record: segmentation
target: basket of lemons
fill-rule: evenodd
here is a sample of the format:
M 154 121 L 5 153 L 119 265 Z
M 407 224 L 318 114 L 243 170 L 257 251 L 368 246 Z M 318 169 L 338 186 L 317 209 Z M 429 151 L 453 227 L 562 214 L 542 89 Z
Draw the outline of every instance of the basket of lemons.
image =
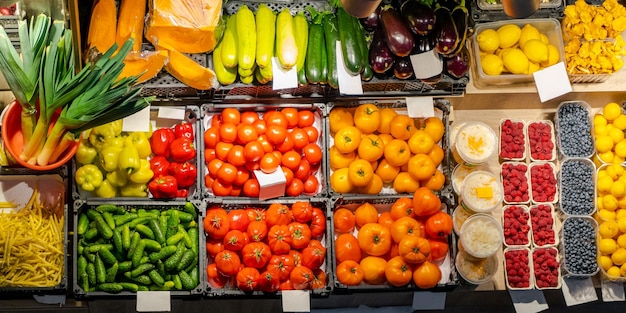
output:
M 473 65 L 474 82 L 478 86 L 525 84 L 533 82 L 532 73 L 565 60 L 561 28 L 558 19 L 549 19 L 529 19 L 507 20 L 478 24 L 471 42 L 471 47 L 475 61 Z

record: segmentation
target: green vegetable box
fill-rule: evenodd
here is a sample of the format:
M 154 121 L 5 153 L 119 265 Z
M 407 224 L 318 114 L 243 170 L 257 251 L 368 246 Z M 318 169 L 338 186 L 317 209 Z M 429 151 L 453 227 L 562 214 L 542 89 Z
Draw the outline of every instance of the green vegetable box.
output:
M 130 201 L 113 204 L 109 202 L 76 200 L 74 204 L 73 287 L 73 293 L 78 297 L 85 297 L 115 295 L 132 295 L 138 291 L 161 290 L 171 291 L 171 296 L 185 296 L 202 294 L 203 289 L 202 278 L 204 267 L 204 238 L 200 231 L 201 217 L 200 202 L 175 201 L 160 205 L 151 204 L 145 201 L 141 203 Z
M 130 118 L 119 120 L 91 129 L 81 142 L 74 158 L 73 175 L 74 180 L 72 195 L 74 199 L 118 198 L 133 199 L 139 198 L 166 199 L 194 199 L 200 196 L 201 191 L 198 187 L 200 153 L 196 151 L 200 141 L 198 134 L 199 126 L 199 106 L 152 106 L 149 110 L 149 114 L 141 112 Z

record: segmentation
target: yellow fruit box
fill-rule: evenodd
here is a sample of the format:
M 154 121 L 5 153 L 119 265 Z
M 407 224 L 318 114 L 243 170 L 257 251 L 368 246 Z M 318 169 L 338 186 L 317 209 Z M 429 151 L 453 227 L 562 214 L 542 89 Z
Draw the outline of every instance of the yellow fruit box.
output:
M 516 19 L 477 24 L 474 34 L 469 42 L 469 48 L 472 52 L 473 59 L 471 77 L 477 87 L 533 84 L 534 80 L 532 73 L 536 71 L 560 62 L 565 62 L 565 56 L 560 22 L 553 18 L 543 18 L 541 19 Z M 543 42 L 543 51 L 538 51 L 535 47 L 540 45 L 525 45 L 533 39 Z M 486 51 L 481 46 L 496 50 Z M 554 56 L 554 52 L 558 52 L 558 58 Z M 487 60 L 488 64 L 483 64 L 483 60 Z M 550 58 L 550 50 L 553 54 Z

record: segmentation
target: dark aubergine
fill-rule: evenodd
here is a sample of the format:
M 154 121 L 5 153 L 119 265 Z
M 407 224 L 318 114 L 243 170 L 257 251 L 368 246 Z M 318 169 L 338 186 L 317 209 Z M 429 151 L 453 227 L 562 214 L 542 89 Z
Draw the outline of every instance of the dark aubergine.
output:
M 457 31 L 458 41 L 457 47 L 455 48 L 453 53 L 455 54 L 462 50 L 465 46 L 465 42 L 468 36 L 468 30 L 470 27 L 470 20 L 471 18 L 467 9 L 465 6 L 465 0 L 462 0 L 460 4 L 453 9 L 451 13 L 452 18 Z
M 459 43 L 459 35 L 450 11 L 447 7 L 438 7 L 435 11 L 436 18 L 435 35 L 435 48 L 438 53 L 444 56 L 451 55 L 454 53 Z
M 402 57 L 397 59 L 394 64 L 393 68 L 394 74 L 395 77 L 399 79 L 407 79 L 411 78 L 414 74 L 412 64 L 409 56 L 406 57 Z
M 387 72 L 393 65 L 395 61 L 396 57 L 391 51 L 385 39 L 384 30 L 380 29 L 375 30 L 369 50 L 369 63 L 375 73 L 381 74 Z
M 406 0 L 402 5 L 400 10 L 407 23 L 409 28 L 414 34 L 419 35 L 425 35 L 431 32 L 435 26 L 436 18 L 433 9 L 417 0 Z
M 398 57 L 404 57 L 410 54 L 414 47 L 414 42 L 413 35 L 406 25 L 403 19 L 397 11 L 390 5 L 386 5 L 381 10 L 380 19 L 387 43 L 391 51 Z
M 415 46 L 412 52 L 412 54 L 417 54 L 427 52 L 433 50 L 435 47 L 435 38 L 434 33 L 430 33 L 426 35 L 416 35 L 414 38 L 415 42 Z
M 458 53 L 446 58 L 445 64 L 446 72 L 449 75 L 457 79 L 461 78 L 467 75 L 470 67 L 470 57 L 468 52 L 466 48 L 462 48 Z
M 379 28 L 380 22 L 379 18 L 380 10 L 380 6 L 378 6 L 374 12 L 370 13 L 371 14 L 364 18 L 360 18 L 360 22 L 364 29 L 367 31 L 371 32 Z

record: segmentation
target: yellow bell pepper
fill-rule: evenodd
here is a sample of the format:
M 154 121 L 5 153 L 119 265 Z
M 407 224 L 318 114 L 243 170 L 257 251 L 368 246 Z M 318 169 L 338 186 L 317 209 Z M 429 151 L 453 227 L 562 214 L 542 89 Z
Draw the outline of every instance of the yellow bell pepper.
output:
M 106 145 L 114 138 L 118 137 L 121 133 L 122 129 L 122 120 L 118 120 L 113 122 L 92 128 L 89 135 L 88 139 L 93 146 L 98 150 L 102 149 Z
M 76 170 L 75 177 L 76 182 L 79 187 L 83 190 L 91 192 L 95 190 L 102 185 L 103 181 L 103 174 L 97 166 L 93 164 L 85 164 Z
M 146 159 L 141 159 L 140 162 L 140 166 L 138 171 L 129 175 L 129 180 L 134 183 L 139 184 L 144 184 L 150 181 L 150 179 L 154 176 L 154 172 L 151 170 L 150 166 L 150 162 Z
M 122 148 L 114 146 L 109 146 L 102 149 L 99 153 L 99 159 L 101 167 L 107 172 L 115 171 L 118 167 L 118 161 L 120 153 L 122 150 Z
M 93 145 L 87 140 L 81 140 L 79 146 L 79 147 L 75 155 L 75 157 L 76 161 L 80 164 L 92 164 L 97 156 L 98 155 L 97 151 Z
M 96 190 L 96 194 L 98 197 L 105 198 L 112 198 L 116 196 L 117 194 L 117 187 L 113 186 L 108 180 L 104 180 L 100 186 Z
M 152 153 L 151 149 L 150 142 L 145 132 L 131 132 L 125 139 L 125 147 L 132 146 L 136 148 L 140 159 L 144 159 L 148 158 Z
M 120 189 L 121 195 L 124 197 L 146 197 L 148 196 L 147 189 L 147 184 L 135 183 L 130 182 L 125 186 Z
M 132 145 L 130 146 L 125 146 L 120 152 L 118 158 L 118 162 L 117 162 L 119 170 L 123 171 L 129 175 L 138 171 L 140 167 L 140 160 L 137 149 Z
M 110 182 L 113 186 L 117 187 L 121 187 L 125 186 L 128 182 L 128 174 L 120 169 L 117 169 L 113 171 L 106 174 L 106 180 Z

